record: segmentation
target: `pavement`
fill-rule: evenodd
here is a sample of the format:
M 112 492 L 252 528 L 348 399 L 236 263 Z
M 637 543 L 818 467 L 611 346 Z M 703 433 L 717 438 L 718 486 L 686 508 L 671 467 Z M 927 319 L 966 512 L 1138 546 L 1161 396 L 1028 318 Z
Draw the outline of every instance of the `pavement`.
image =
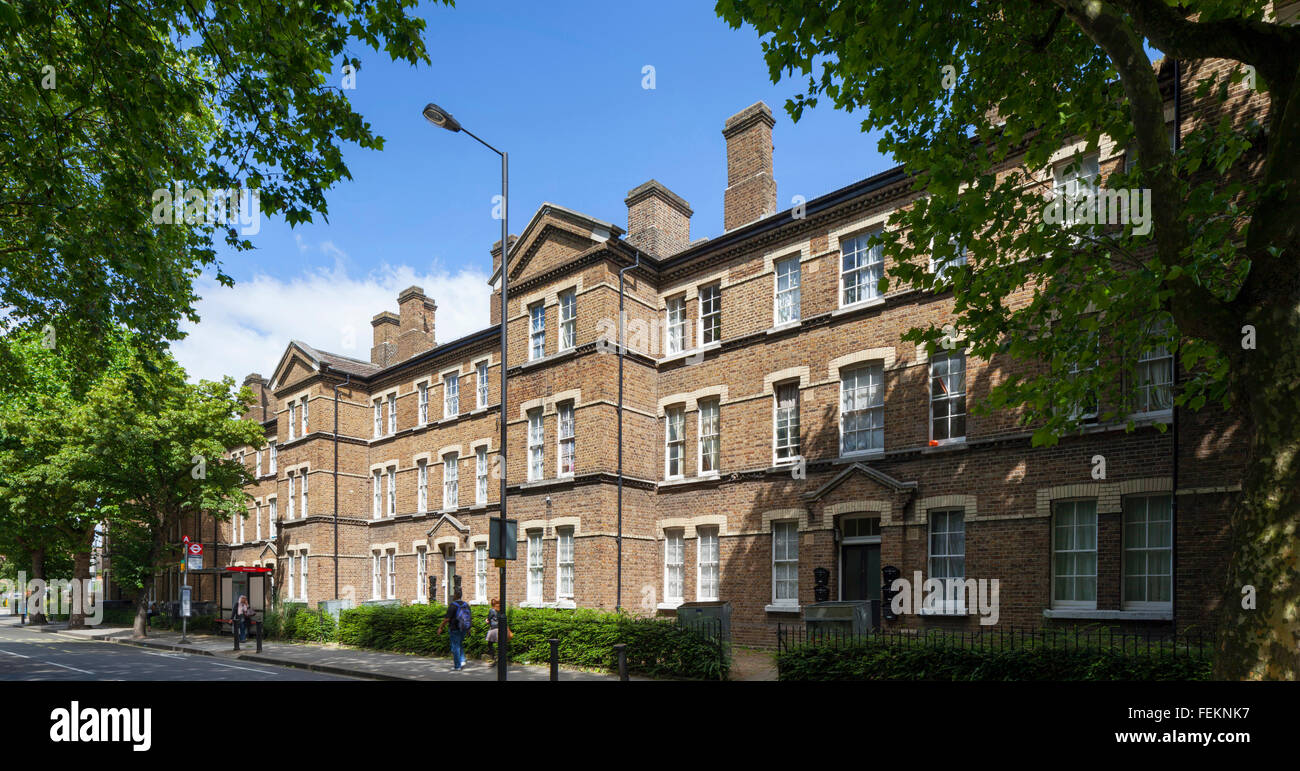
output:
M 67 629 L 65 624 L 49 624 L 42 627 L 18 627 L 16 618 L 0 616 L 0 679 L 6 679 L 5 659 L 22 654 L 6 650 L 6 644 L 17 634 L 25 644 L 42 643 L 46 640 L 75 642 L 122 650 L 146 649 L 150 652 L 188 660 L 211 659 L 213 664 L 237 662 L 243 668 L 261 672 L 261 665 L 295 670 L 304 675 L 317 675 L 287 679 L 331 679 L 358 678 L 372 680 L 424 681 L 471 680 L 496 681 L 497 672 L 495 664 L 469 659 L 460 671 L 453 670 L 450 658 L 445 658 L 350 648 L 340 646 L 274 641 L 264 641 L 262 653 L 256 653 L 256 642 L 251 638 L 235 653 L 231 637 L 192 633 L 182 645 L 180 633 L 157 630 L 142 639 L 133 638 L 131 628 L 98 626 L 75 630 Z M 510 681 L 549 681 L 549 667 L 514 664 L 509 668 L 508 677 Z M 617 675 L 561 667 L 558 678 L 563 681 L 617 681 Z M 66 666 L 70 672 L 92 673 L 91 664 L 81 668 Z M 237 676 L 232 672 L 222 679 L 262 679 L 255 677 Z M 107 679 L 82 676 L 61 679 Z M 45 663 L 60 666 L 55 658 Z M 26 651 L 27 655 L 35 655 L 41 651 Z M 141 677 L 133 679 L 173 679 Z

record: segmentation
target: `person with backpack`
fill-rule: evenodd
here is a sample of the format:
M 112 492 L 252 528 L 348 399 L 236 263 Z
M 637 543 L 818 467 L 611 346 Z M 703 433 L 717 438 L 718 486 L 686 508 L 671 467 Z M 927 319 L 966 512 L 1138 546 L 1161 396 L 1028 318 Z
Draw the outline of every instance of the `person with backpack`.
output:
M 470 606 L 462 600 L 461 590 L 456 589 L 454 595 L 454 601 L 448 605 L 446 615 L 438 627 L 437 634 L 441 635 L 444 629 L 450 624 L 450 644 L 452 653 L 454 670 L 461 670 L 464 664 L 463 641 L 472 624 L 472 616 Z

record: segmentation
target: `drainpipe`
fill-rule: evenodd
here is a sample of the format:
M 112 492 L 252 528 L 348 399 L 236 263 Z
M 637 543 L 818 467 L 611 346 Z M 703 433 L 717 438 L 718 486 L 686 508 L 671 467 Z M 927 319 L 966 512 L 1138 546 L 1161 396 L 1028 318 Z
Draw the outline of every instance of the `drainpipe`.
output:
M 1172 419 L 1171 442 L 1172 446 L 1171 489 L 1171 614 L 1177 631 L 1178 543 L 1178 518 L 1179 446 L 1179 409 L 1175 399 L 1172 408 Z M 1182 70 L 1179 60 L 1174 59 L 1174 152 L 1181 147 L 1181 82 Z M 1171 398 L 1176 392 L 1179 362 L 1179 345 L 1175 344 L 1172 357 Z
M 341 386 L 350 386 L 351 374 L 347 373 L 345 382 L 341 384 L 337 383 L 333 386 L 334 396 L 333 458 L 333 524 L 334 600 L 339 599 L 339 577 L 338 498 L 338 453 L 339 429 L 338 424 L 339 390 Z
M 625 285 L 625 272 L 639 267 L 641 259 L 640 250 L 635 248 L 636 262 L 619 270 L 619 297 L 618 352 L 618 403 L 617 456 L 618 474 L 617 497 L 617 531 L 616 542 L 617 552 L 616 611 L 621 610 L 622 565 L 623 501 L 624 472 L 623 467 L 623 413 L 624 391 L 625 316 L 624 311 Z

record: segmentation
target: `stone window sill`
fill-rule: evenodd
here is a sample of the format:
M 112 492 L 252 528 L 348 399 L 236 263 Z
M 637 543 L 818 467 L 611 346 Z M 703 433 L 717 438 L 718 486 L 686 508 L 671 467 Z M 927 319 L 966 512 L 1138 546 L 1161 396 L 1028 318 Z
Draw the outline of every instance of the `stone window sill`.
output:
M 1173 621 L 1173 615 L 1171 610 L 1154 610 L 1148 611 L 1126 610 L 1095 610 L 1070 608 L 1052 609 L 1043 610 L 1043 617 L 1051 619 L 1108 620 L 1123 621 Z
M 775 604 L 770 604 L 765 606 L 764 610 L 768 613 L 801 613 L 801 605 Z

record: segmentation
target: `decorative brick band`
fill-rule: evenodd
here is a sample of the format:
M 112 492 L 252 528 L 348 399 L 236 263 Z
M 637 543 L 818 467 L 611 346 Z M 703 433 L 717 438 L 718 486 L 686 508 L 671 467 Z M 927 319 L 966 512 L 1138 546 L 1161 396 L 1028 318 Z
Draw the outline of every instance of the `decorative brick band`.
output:
M 964 510 L 964 520 L 968 522 L 977 519 L 977 497 L 973 495 L 965 495 L 955 494 L 926 497 L 916 500 L 916 524 L 923 524 L 928 523 L 928 511 L 932 509 L 943 509 L 960 508 Z
M 1172 481 L 1170 477 L 1153 477 L 1110 482 L 1100 482 L 1078 483 L 1041 488 L 1037 492 L 1035 516 L 1044 517 L 1051 517 L 1051 503 L 1055 500 L 1075 498 L 1095 498 L 1097 502 L 1097 513 L 1120 513 L 1122 509 L 1122 496 L 1133 494 L 1153 492 L 1168 492 L 1172 490 Z

